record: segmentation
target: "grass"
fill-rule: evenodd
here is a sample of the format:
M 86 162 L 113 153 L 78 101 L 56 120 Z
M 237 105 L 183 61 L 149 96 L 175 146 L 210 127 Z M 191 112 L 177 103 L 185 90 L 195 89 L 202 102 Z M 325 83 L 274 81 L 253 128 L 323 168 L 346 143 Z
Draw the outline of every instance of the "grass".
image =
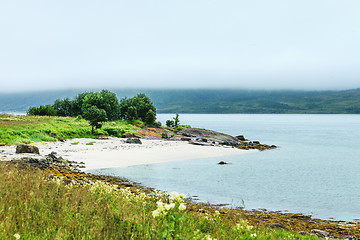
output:
M 0 144 L 13 145 L 24 143 L 47 141 L 56 141 L 60 138 L 64 139 L 79 138 L 94 138 L 94 136 L 91 132 L 91 128 L 86 120 L 80 118 L 62 117 L 34 116 L 22 116 L 4 115 L 3 113 L 0 117 Z M 102 128 L 96 130 L 95 135 L 112 135 L 120 138 L 124 133 L 137 133 L 132 130 L 137 128 L 137 127 L 124 121 L 115 121 L 111 122 L 105 122 Z
M 212 213 L 193 212 L 187 211 L 188 205 L 180 195 L 174 193 L 170 199 L 168 195 L 158 193 L 146 194 L 142 192 L 135 192 L 99 181 L 93 182 L 89 180 L 80 183 L 73 182 L 65 185 L 66 179 L 49 178 L 42 171 L 35 169 L 20 169 L 11 164 L 0 164 L 0 239 L 15 239 L 15 235 L 21 239 L 219 239 L 318 239 L 311 236 L 304 236 L 289 232 L 250 226 L 244 219 L 234 224 L 222 219 L 216 211 Z

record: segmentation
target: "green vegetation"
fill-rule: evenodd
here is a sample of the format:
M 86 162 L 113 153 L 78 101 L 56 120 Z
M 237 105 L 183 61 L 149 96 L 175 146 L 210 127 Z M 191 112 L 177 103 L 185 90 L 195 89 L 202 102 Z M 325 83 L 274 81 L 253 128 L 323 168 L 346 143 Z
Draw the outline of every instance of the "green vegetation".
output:
M 30 107 L 27 113 L 29 114 L 27 115 L 47 116 L 56 116 L 57 114 L 57 113 L 53 106 L 49 105 L 43 105 L 45 106 L 34 107 Z
M 136 192 L 103 182 L 85 179 L 80 182 L 63 179 L 46 177 L 42 171 L 34 169 L 21 169 L 11 165 L 0 164 L 0 239 L 219 239 L 318 239 L 311 236 L 304 236 L 289 232 L 250 226 L 245 219 L 234 223 L 223 219 L 218 211 L 206 212 L 192 212 L 188 209 L 190 204 L 186 202 L 181 194 L 173 193 L 169 195 L 157 193 L 147 194 L 143 192 Z
M 148 125 L 152 125 L 155 123 L 156 117 L 156 109 L 152 102 L 150 98 L 149 98 L 144 94 L 137 94 L 139 95 L 133 97 L 129 99 L 125 98 L 120 101 L 120 115 L 121 119 L 133 121 L 131 120 L 140 120 L 148 124 Z
M 172 119 L 174 120 L 167 120 L 166 122 L 166 126 L 169 127 L 178 127 L 180 122 L 179 118 L 179 114 L 175 114 L 177 115 Z
M 154 125 L 156 118 L 156 109 L 151 100 L 144 94 L 139 94 L 131 99 L 123 98 L 120 103 L 115 94 L 107 90 L 103 90 L 100 92 L 84 92 L 77 95 L 73 101 L 68 98 L 55 100 L 54 104 L 36 107 L 30 107 L 28 111 L 28 115 L 47 116 L 60 116 L 64 117 L 75 116 L 81 116 L 85 119 L 88 120 L 92 129 L 92 133 L 94 133 L 94 128 L 97 129 L 101 128 L 104 122 L 118 120 L 120 119 L 132 121 L 139 120 L 151 126 Z
M 92 138 L 96 135 L 109 135 L 117 137 L 121 137 L 125 133 L 135 134 L 133 130 L 137 128 L 136 126 L 121 120 L 113 121 L 104 123 L 104 127 L 101 129 L 96 129 L 93 135 L 88 125 L 88 122 L 80 117 L 76 118 L 70 117 L 37 116 L 22 116 L 0 115 L 0 142 L 7 145 L 25 143 L 44 141 L 57 141 L 58 139 L 85 138 Z

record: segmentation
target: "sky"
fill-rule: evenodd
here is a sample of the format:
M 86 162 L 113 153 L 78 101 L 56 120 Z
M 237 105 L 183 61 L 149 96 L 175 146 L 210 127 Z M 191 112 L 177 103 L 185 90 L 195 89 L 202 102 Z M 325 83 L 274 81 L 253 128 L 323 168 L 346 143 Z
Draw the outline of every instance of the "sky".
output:
M 9 92 L 81 88 L 211 88 L 319 90 L 340 90 L 360 87 L 360 0 L 198 0 L 52 0 L 0 0 L 0 92 Z

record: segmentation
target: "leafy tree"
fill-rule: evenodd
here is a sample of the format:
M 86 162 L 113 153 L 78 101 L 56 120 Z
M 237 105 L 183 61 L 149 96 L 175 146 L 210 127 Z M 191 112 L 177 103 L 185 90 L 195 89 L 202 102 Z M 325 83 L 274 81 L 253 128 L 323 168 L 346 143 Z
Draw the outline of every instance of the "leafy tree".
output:
M 179 126 L 180 121 L 179 118 L 179 114 L 175 114 L 177 115 L 173 118 L 174 122 L 174 125 L 175 127 Z
M 166 126 L 169 127 L 175 127 L 179 126 L 180 121 L 179 118 L 179 114 L 175 114 L 177 115 L 172 119 L 174 120 L 167 120 L 166 122 Z
M 62 100 L 58 99 L 55 101 L 53 106 L 56 111 L 58 116 L 64 116 L 62 117 L 71 116 L 75 116 L 73 110 L 73 101 L 72 101 L 68 98 L 66 98 Z
M 94 127 L 97 129 L 102 127 L 102 122 L 108 121 L 107 120 L 106 116 L 106 112 L 104 109 L 100 109 L 97 107 L 93 105 L 86 108 L 84 108 L 84 110 L 83 117 L 90 122 L 90 124 L 92 127 L 92 133 L 94 133 Z
M 56 116 L 57 114 L 57 113 L 53 106 L 49 105 L 41 105 L 38 107 L 30 107 L 27 112 L 28 115 L 48 116 Z
M 106 114 L 106 118 L 111 121 L 111 120 L 115 120 L 119 119 L 119 111 L 120 109 L 119 102 L 115 94 L 107 90 L 103 90 L 99 93 L 97 92 L 93 92 L 86 94 L 82 100 L 82 113 L 86 113 L 85 112 L 86 109 L 92 106 L 96 106 L 97 108 L 102 109 L 104 110 Z
M 78 94 L 72 102 L 72 109 L 71 116 L 78 116 L 83 114 L 82 110 L 82 106 L 85 98 L 91 92 L 84 92 L 79 94 Z
M 166 126 L 169 127 L 174 127 L 175 125 L 174 121 L 172 120 L 167 120 L 166 122 Z
M 149 125 L 155 124 L 154 123 L 156 119 L 156 109 L 149 97 L 148 97 L 144 94 L 138 94 L 138 95 L 131 98 L 123 98 L 120 102 L 120 118 L 126 120 L 140 120 L 144 122 Z
M 145 120 L 145 123 L 149 125 L 153 125 L 155 123 L 156 117 L 156 113 L 152 110 L 151 109 L 147 112 Z
M 136 107 L 132 106 L 129 106 L 129 107 L 126 113 L 127 117 L 127 120 L 134 121 L 132 120 L 137 120 L 138 118 L 137 110 Z

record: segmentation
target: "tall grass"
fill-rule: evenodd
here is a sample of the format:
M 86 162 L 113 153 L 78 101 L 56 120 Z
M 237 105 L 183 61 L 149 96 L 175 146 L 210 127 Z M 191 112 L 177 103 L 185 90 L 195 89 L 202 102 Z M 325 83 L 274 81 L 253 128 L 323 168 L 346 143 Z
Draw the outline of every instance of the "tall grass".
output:
M 22 116 L 0 115 L 0 144 L 15 145 L 13 144 L 27 143 L 41 141 L 57 141 L 59 137 L 63 139 L 74 138 L 91 138 L 95 136 L 91 132 L 91 128 L 86 120 L 80 118 L 62 117 L 36 116 Z M 95 135 L 113 135 L 120 138 L 125 132 L 136 133 L 131 131 L 137 127 L 135 126 L 123 121 L 116 121 L 112 122 L 105 122 L 103 128 L 96 130 Z
M 187 210 L 188 206 L 181 195 L 175 193 L 170 195 L 153 193 L 149 195 L 142 192 L 132 192 L 128 189 L 121 189 L 116 186 L 98 181 L 93 183 L 89 180 L 81 182 L 71 182 L 55 178 L 51 179 L 38 169 L 20 169 L 12 165 L 0 164 L 0 239 L 14 239 L 20 236 L 20 239 L 317 239 L 310 236 L 303 236 L 288 232 L 251 227 L 243 220 L 234 225 L 222 219 L 217 212 L 212 214 L 202 213 L 193 213 Z

